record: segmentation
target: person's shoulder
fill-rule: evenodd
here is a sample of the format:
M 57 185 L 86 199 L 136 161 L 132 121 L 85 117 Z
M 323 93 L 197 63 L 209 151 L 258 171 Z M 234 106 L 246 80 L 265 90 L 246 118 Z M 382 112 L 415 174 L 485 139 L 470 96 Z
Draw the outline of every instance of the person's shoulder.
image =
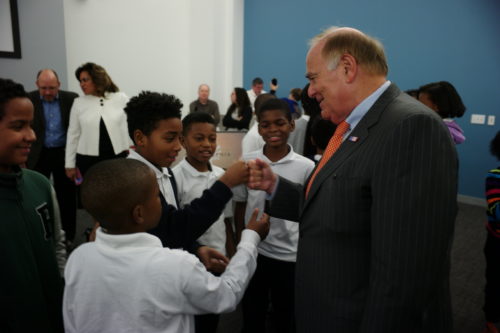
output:
M 395 94 L 387 97 L 389 98 L 393 97 L 386 106 L 382 115 L 382 119 L 391 119 L 397 122 L 408 121 L 422 117 L 426 118 L 430 118 L 444 125 L 441 118 L 432 110 L 414 98 L 405 93 L 401 92 L 399 94 Z
M 157 267 L 161 270 L 163 270 L 167 267 L 185 267 L 186 265 L 190 265 L 194 266 L 198 260 L 198 258 L 192 254 L 184 250 L 179 249 L 161 248 L 157 250 L 153 259 L 153 266 Z
M 294 163 L 295 163 L 306 166 L 313 167 L 314 167 L 314 162 L 310 159 L 299 154 L 295 152 L 294 151 L 292 156 Z
M 211 165 L 212 171 L 215 175 L 219 176 L 225 173 L 224 169 L 216 165 L 212 164 Z
M 500 178 L 500 165 L 499 167 L 492 169 L 488 171 L 490 177 L 491 176 L 497 178 L 497 177 Z
M 181 176 L 186 166 L 185 167 L 186 162 L 185 159 L 182 159 L 180 162 L 173 167 L 171 169 L 172 171 L 177 181 L 180 175 Z
M 40 99 L 40 94 L 38 90 L 35 90 L 28 92 L 28 96 L 32 101 L 38 99 Z
M 261 149 L 251 151 L 244 154 L 243 153 L 242 159 L 246 161 L 247 160 L 249 160 L 257 158 L 262 158 L 263 156 L 262 148 L 259 148 Z
M 129 99 L 127 95 L 123 92 L 119 91 L 117 92 L 109 92 L 105 94 L 105 97 L 110 100 L 117 102 L 123 103 L 127 103 Z
M 36 171 L 30 169 L 24 168 L 22 168 L 22 173 L 23 181 L 27 183 L 36 183 L 45 186 L 50 187 L 51 185 L 48 179 L 42 174 Z
M 61 97 L 65 98 L 69 98 L 74 99 L 79 97 L 80 96 L 76 93 L 71 91 L 62 90 L 59 90 L 59 93 Z
M 208 101 L 208 105 L 209 104 L 213 106 L 218 106 L 218 103 L 216 101 L 209 99 Z

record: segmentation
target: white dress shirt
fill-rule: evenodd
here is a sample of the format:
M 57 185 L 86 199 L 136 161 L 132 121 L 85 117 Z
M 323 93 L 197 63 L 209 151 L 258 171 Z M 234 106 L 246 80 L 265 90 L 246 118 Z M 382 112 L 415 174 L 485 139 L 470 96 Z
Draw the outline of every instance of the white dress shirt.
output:
M 170 173 L 168 168 L 159 169 L 141 155 L 136 152 L 135 150 L 131 149 L 127 158 L 135 159 L 144 163 L 150 167 L 154 171 L 159 187 L 160 191 L 169 205 L 176 207 L 178 209 L 175 196 L 175 193 L 172 186 L 170 178 L 174 175 Z
M 177 182 L 179 200 L 181 207 L 191 203 L 194 199 L 201 197 L 203 191 L 209 188 L 226 172 L 221 168 L 211 164 L 212 170 L 204 172 L 197 171 L 185 158 L 181 162 L 172 169 L 173 173 Z M 219 218 L 198 240 L 199 243 L 213 248 L 226 255 L 225 243 L 226 245 L 226 231 L 224 219 L 228 217 L 232 217 L 232 201 L 230 200 L 226 206 L 226 208 Z
M 258 132 L 258 122 L 255 122 L 250 128 L 250 129 L 245 135 L 242 140 L 242 155 L 247 154 L 254 151 L 259 150 L 263 147 L 265 143 L 264 141 Z
M 208 272 L 197 258 L 185 251 L 163 248 L 160 240 L 155 236 L 145 233 L 114 235 L 107 234 L 98 228 L 95 242 L 86 243 L 74 250 L 68 261 L 65 272 L 66 283 L 63 302 L 63 314 L 66 333 L 79 332 L 98 332 L 102 333 L 131 332 L 183 332 L 190 333 L 194 332 L 194 314 L 230 312 L 235 309 L 240 300 L 256 267 L 256 246 L 261 238 L 253 230 L 245 230 L 235 255 L 221 276 L 217 277 Z
M 270 230 L 268 236 L 259 244 L 258 249 L 259 253 L 273 259 L 291 262 L 295 262 L 297 250 L 299 228 L 298 223 L 282 219 L 270 217 Z M 290 151 L 287 155 L 277 162 L 271 162 L 264 154 L 262 149 L 243 155 L 243 160 L 249 160 L 258 158 L 269 164 L 273 172 L 293 182 L 304 184 L 314 167 L 314 163 L 309 159 L 295 153 L 289 144 Z M 237 202 L 246 202 L 245 223 L 248 222 L 255 208 L 259 208 L 260 213 L 264 210 L 266 195 L 265 191 L 253 190 L 249 189 L 244 184 L 233 188 L 233 200 Z

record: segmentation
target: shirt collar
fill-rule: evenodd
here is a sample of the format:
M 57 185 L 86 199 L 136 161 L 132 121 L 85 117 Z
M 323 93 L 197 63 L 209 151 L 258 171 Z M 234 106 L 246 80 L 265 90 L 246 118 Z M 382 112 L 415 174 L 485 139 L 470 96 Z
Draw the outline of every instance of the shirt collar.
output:
M 293 159 L 294 158 L 294 154 L 293 147 L 289 144 L 287 144 L 290 149 L 289 153 L 286 155 L 281 159 L 275 162 L 273 162 L 267 158 L 267 157 L 264 153 L 264 149 L 265 145 L 261 148 L 262 156 L 265 162 L 269 163 L 267 164 L 273 165 L 285 163 Z
M 212 167 L 211 166 L 209 162 L 209 170 L 204 172 L 201 172 L 199 171 L 195 168 L 185 159 L 184 159 L 179 163 L 191 176 L 196 177 L 204 176 L 202 177 L 204 177 L 211 174 Z
M 386 81 L 376 90 L 369 96 L 366 98 L 357 106 L 355 108 L 345 120 L 350 126 L 350 132 L 356 127 L 359 122 L 383 93 L 389 87 L 391 83 L 390 81 Z
M 124 249 L 128 248 L 130 249 L 144 247 L 162 247 L 162 244 L 159 238 L 150 234 L 143 232 L 134 233 L 130 234 L 123 234 L 117 235 L 105 233 L 101 227 L 96 230 L 96 245 L 100 247 L 115 249 Z
M 59 94 L 57 94 L 54 99 L 53 101 L 49 102 L 44 100 L 43 96 L 40 95 L 40 100 L 43 102 L 48 103 L 52 103 L 59 100 Z
M 138 160 L 149 166 L 154 172 L 156 176 L 157 179 L 161 178 L 164 176 L 166 176 L 170 178 L 172 176 L 168 168 L 164 168 L 160 171 L 157 167 L 150 162 L 141 155 L 137 153 L 134 149 L 130 149 L 128 157 L 133 159 Z

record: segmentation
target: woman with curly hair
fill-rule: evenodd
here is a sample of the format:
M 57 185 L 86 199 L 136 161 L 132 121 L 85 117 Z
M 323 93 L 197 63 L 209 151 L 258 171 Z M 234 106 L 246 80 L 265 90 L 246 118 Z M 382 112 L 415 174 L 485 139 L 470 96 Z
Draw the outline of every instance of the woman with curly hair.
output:
M 77 168 L 83 176 L 91 166 L 103 160 L 126 156 L 131 142 L 128 135 L 126 115 L 124 110 L 129 98 L 119 90 L 103 67 L 94 63 L 88 62 L 79 67 L 75 73 L 77 79 L 83 92 L 84 96 L 75 99 L 71 112 L 67 137 L 65 163 L 66 173 L 69 178 L 73 180 L 77 179 Z
M 248 95 L 246 91 L 243 88 L 235 87 L 231 95 L 231 101 L 232 103 L 229 107 L 226 114 L 223 119 L 223 126 L 225 126 L 227 130 L 248 130 L 252 115 L 252 109 Z

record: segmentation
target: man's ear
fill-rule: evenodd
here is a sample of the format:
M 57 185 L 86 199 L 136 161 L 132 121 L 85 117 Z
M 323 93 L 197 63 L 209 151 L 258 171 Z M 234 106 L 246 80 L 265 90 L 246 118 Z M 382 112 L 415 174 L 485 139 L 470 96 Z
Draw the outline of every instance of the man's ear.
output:
M 147 139 L 147 137 L 141 130 L 137 129 L 133 132 L 133 140 L 136 146 L 144 146 L 145 143 Z
M 343 54 L 340 59 L 338 67 L 339 66 L 340 66 L 342 71 L 341 72 L 344 76 L 345 79 L 347 83 L 352 83 L 354 80 L 357 74 L 358 70 L 358 65 L 356 60 L 352 55 L 348 54 Z
M 135 224 L 140 224 L 144 223 L 144 206 L 140 204 L 138 205 L 137 205 L 133 208 L 132 213 L 133 220 Z

